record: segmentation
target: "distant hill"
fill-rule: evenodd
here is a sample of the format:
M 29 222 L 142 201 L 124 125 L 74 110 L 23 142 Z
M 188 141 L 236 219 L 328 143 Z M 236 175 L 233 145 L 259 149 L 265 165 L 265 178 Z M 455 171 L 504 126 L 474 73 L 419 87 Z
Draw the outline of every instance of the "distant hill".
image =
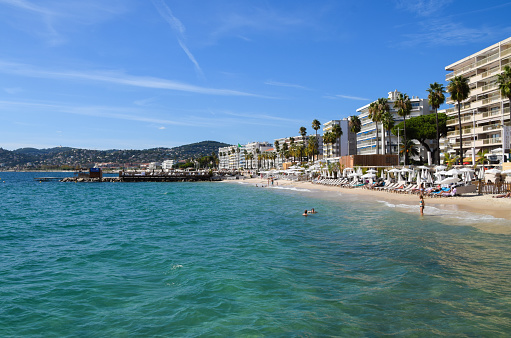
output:
M 218 148 L 228 146 L 228 144 L 215 141 L 203 141 L 201 142 L 170 148 L 155 148 L 143 150 L 93 150 L 65 147 L 58 147 L 45 149 L 27 148 L 22 148 L 12 151 L 7 150 L 0 148 L 0 169 L 47 169 L 58 168 L 63 169 L 84 168 L 92 166 L 97 163 L 108 163 L 113 166 L 117 165 L 121 166 L 152 162 L 161 162 L 168 159 L 179 160 L 183 160 L 205 156 L 218 152 Z

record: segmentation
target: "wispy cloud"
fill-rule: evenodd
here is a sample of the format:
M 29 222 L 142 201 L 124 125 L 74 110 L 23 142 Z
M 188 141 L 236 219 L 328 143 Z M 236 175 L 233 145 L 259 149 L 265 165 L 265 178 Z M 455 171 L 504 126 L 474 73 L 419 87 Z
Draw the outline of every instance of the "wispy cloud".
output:
M 29 11 L 40 14 L 49 15 L 55 15 L 56 13 L 52 11 L 42 7 L 36 5 L 31 3 L 31 2 L 23 0 L 0 0 L 0 4 L 1 3 L 13 6 L 19 9 Z
M 439 20 L 430 20 L 426 23 L 421 23 L 422 32 L 403 35 L 404 39 L 400 44 L 404 47 L 410 47 L 419 45 L 430 46 L 447 46 L 471 44 L 483 41 L 493 41 L 497 37 L 511 33 L 511 26 L 507 27 L 494 27 L 490 26 L 474 27 L 467 27 L 462 24 L 454 22 L 443 22 Z
M 189 59 L 194 65 L 196 71 L 199 77 L 204 77 L 203 71 L 196 60 L 194 56 L 184 42 L 184 38 L 185 28 L 181 21 L 173 15 L 172 11 L 166 4 L 163 0 L 152 0 L 153 4 L 156 8 L 162 18 L 170 25 L 177 36 L 178 41 L 180 46 L 183 50 Z
M 370 99 L 365 98 L 361 97 L 346 95 L 339 94 L 335 95 L 325 95 L 324 98 L 331 99 L 346 99 L 353 100 L 366 101 L 370 101 Z
M 78 71 L 56 70 L 49 70 L 39 69 L 30 65 L 0 61 L 0 73 L 6 73 L 19 75 L 28 77 L 58 79 L 84 80 L 111 83 L 129 86 L 169 90 L 211 95 L 232 96 L 265 97 L 263 96 L 235 90 L 210 88 L 197 86 L 160 78 L 137 76 L 128 75 L 120 72 L 108 71 Z
M 0 5 L 8 6 L 14 10 L 7 15 L 13 15 L 17 19 L 12 21 L 12 25 L 19 29 L 41 38 L 47 43 L 51 45 L 59 45 L 67 41 L 65 35 L 61 32 L 67 32 L 71 31 L 70 27 L 77 25 L 90 25 L 123 13 L 125 12 L 125 4 L 120 1 L 115 1 L 89 0 L 85 1 L 79 0 L 67 0 L 62 2 L 46 1 L 41 6 L 41 1 L 15 0 L 0 0 Z M 7 10 L 3 7 L 2 12 Z
M 395 0 L 397 8 L 404 9 L 417 15 L 426 17 L 436 13 L 440 11 L 452 2 L 452 0 Z
M 7 93 L 12 95 L 17 94 L 23 91 L 21 88 L 17 87 L 12 87 L 14 88 L 4 88 L 4 91 Z
M 300 85 L 294 84 L 285 83 L 269 80 L 264 82 L 267 85 L 285 87 L 287 87 L 301 89 L 308 89 L 305 87 Z
M 265 114 L 255 113 L 240 113 L 227 111 L 222 113 L 229 116 L 241 117 L 245 119 L 250 119 L 255 120 L 253 119 L 268 121 L 273 121 L 286 122 L 295 123 L 299 122 L 299 123 L 303 122 L 302 120 L 286 118 L 275 116 Z

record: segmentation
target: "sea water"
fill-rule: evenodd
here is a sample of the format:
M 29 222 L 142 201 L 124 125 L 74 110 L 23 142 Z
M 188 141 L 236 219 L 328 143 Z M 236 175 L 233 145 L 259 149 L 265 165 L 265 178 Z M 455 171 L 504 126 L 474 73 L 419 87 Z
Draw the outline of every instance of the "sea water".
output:
M 342 336 L 508 336 L 511 330 L 511 235 L 482 231 L 477 225 L 483 222 L 509 223 L 501 220 L 472 218 L 465 224 L 455 215 L 437 213 L 420 217 L 417 210 L 408 213 L 405 207 L 356 197 L 320 195 L 309 189 L 262 188 L 251 185 L 213 182 L 189 183 L 79 183 L 39 182 L 33 178 L 58 174 L 0 173 L 0 337 L 32 336 L 54 337 L 69 336 L 92 337 L 130 336 Z M 314 207 L 319 213 L 303 218 L 302 211 Z

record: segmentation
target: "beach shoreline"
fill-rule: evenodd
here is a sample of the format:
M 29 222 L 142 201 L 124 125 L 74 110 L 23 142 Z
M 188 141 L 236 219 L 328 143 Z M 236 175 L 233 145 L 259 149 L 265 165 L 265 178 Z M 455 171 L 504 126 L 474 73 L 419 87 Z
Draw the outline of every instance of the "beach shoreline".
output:
M 496 195 L 485 195 L 467 194 L 463 196 L 433 198 L 429 197 L 425 197 L 425 213 L 427 216 L 427 209 L 428 205 L 434 206 L 440 209 L 447 210 L 456 210 L 491 216 L 497 218 L 511 220 L 511 198 L 492 198 Z M 376 190 L 357 188 L 347 188 L 317 184 L 310 182 L 301 182 L 282 180 L 275 180 L 274 186 L 313 190 L 319 193 L 336 192 L 346 194 L 357 195 L 366 199 L 370 199 L 376 201 L 384 201 L 395 204 L 395 203 L 411 205 L 417 205 L 417 213 L 419 213 L 419 197 L 415 194 L 402 194 Z M 259 178 L 248 178 L 240 180 L 227 180 L 222 182 L 240 183 L 241 182 L 252 185 L 263 186 L 268 186 L 268 180 Z

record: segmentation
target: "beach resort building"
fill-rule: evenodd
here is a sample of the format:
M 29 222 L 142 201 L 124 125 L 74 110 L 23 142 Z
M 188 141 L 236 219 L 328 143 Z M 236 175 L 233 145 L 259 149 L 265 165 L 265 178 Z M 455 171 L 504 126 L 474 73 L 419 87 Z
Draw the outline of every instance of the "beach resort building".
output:
M 479 151 L 488 152 L 486 156 L 490 161 L 495 163 L 507 160 L 510 147 L 511 138 L 509 125 L 510 121 L 510 108 L 508 99 L 501 96 L 497 82 L 497 75 L 503 72 L 503 68 L 507 65 L 511 66 L 511 37 L 451 64 L 444 69 L 451 72 L 446 75 L 446 81 L 450 81 L 455 76 L 460 75 L 469 79 L 470 94 L 468 99 L 461 103 L 462 141 L 460 138 L 457 102 L 450 101 L 450 95 L 446 94 L 447 103 L 455 106 L 446 110 L 447 115 L 454 117 L 446 123 L 455 130 L 448 132 L 448 152 L 452 155 L 460 155 L 460 142 L 463 142 L 463 154 L 464 162 L 470 161 Z
M 297 152 L 292 152 L 291 150 L 298 147 L 303 145 L 307 147 L 310 135 L 303 137 L 300 135 L 298 136 L 290 137 L 275 139 L 274 142 L 277 141 L 279 145 L 279 152 L 277 162 L 280 168 L 283 165 L 281 164 L 290 158 L 298 161 L 299 156 Z M 287 144 L 288 149 L 291 151 L 288 158 L 281 156 L 280 152 L 283 148 L 284 144 Z M 319 154 L 323 154 L 323 144 L 322 137 L 318 134 L 318 150 Z M 301 154 L 304 158 L 307 156 L 306 151 Z M 310 136 L 315 136 L 314 134 Z
M 323 124 L 323 134 L 327 132 L 332 132 L 332 130 L 334 125 L 340 125 L 342 132 L 340 139 L 333 143 L 325 143 L 323 138 L 322 154 L 324 158 L 331 157 L 337 157 L 349 155 L 355 155 L 357 151 L 357 143 L 356 134 L 350 131 L 348 117 L 340 120 L 332 120 L 327 122 Z
M 273 147 L 269 142 L 252 142 L 244 145 L 233 145 L 219 148 L 218 154 L 219 160 L 219 169 L 227 169 L 231 170 L 242 169 L 258 169 L 262 167 L 261 156 L 264 152 Z
M 174 164 L 174 160 L 165 160 L 163 161 L 161 166 L 163 170 L 171 170 Z
M 400 138 L 391 134 L 390 139 L 383 127 L 383 123 L 378 123 L 378 138 L 377 140 L 376 123 L 369 118 L 369 104 L 357 109 L 358 116 L 361 122 L 361 130 L 357 135 L 357 155 L 387 154 L 389 153 L 398 154 Z M 428 99 L 420 98 L 416 96 L 410 96 L 410 100 L 413 108 L 407 118 L 434 113 L 434 110 L 429 106 Z M 396 125 L 404 119 L 397 115 L 397 111 L 393 106 L 400 92 L 396 90 L 388 93 L 388 104 Z M 421 156 L 424 159 L 428 158 L 426 152 L 420 144 L 416 142 L 416 145 L 419 150 L 418 160 Z M 377 143 L 379 146 L 377 149 Z

